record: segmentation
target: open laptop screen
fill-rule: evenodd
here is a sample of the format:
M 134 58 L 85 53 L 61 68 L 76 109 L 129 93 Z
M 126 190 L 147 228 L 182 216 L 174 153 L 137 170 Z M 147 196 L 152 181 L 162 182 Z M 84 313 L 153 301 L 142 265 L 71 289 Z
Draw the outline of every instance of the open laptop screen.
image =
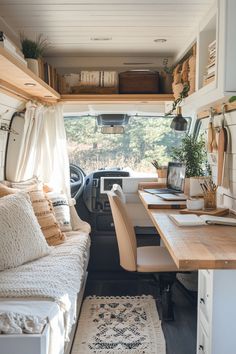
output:
M 167 177 L 167 188 L 169 188 L 175 190 L 179 192 L 183 192 L 184 188 L 184 183 L 186 167 L 183 163 L 173 162 L 169 162 L 168 166 Z

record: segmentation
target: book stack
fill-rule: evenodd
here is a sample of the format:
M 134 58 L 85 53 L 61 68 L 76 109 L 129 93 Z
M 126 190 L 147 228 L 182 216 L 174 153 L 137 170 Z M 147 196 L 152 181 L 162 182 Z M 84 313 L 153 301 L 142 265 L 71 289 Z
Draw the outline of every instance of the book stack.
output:
M 215 77 L 216 69 L 216 40 L 213 41 L 213 42 L 209 44 L 208 49 L 208 63 L 206 69 L 206 73 L 204 76 L 204 83 L 203 81 L 204 86 L 208 84 L 213 81 L 214 81 Z
M 23 64 L 27 66 L 27 62 L 25 61 L 23 53 L 21 52 L 19 48 L 17 48 L 13 42 L 8 38 L 7 37 L 4 33 L 5 32 L 0 31 L 0 46 L 2 47 L 12 55 L 19 61 Z
M 62 77 L 57 73 L 56 69 L 52 67 L 49 63 L 46 62 L 42 59 L 38 59 L 39 65 L 39 77 L 55 90 L 60 92 L 60 89 L 62 85 Z

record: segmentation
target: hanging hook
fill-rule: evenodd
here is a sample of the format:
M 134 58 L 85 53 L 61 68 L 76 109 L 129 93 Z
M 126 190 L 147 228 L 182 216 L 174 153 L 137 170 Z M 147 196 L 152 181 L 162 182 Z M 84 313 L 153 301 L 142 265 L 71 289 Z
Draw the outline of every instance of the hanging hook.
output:
M 222 122 L 222 126 L 223 128 L 226 122 L 226 118 L 225 116 L 226 110 L 226 103 L 223 103 L 222 106 L 222 114 L 223 118 Z

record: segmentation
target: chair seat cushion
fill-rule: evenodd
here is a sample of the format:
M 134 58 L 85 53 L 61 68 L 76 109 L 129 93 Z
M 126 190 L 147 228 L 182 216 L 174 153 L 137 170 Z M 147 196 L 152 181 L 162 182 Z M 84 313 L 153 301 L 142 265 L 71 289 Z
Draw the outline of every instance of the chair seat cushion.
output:
M 138 247 L 137 250 L 137 271 L 140 272 L 159 272 L 178 271 L 178 270 L 168 251 L 165 247 L 157 246 L 146 246 L 144 247 Z

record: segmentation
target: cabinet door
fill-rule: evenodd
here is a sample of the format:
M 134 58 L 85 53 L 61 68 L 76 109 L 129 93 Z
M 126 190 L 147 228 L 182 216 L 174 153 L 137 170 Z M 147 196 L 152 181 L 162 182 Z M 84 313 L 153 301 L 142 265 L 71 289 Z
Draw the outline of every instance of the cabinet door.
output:
M 198 336 L 197 353 L 198 354 L 211 354 L 209 349 L 210 345 L 209 346 L 210 341 L 206 331 L 200 320 L 198 332 Z
M 224 69 L 225 73 L 225 88 L 224 86 L 225 93 L 230 92 L 236 92 L 236 41 L 235 37 L 236 29 L 236 0 L 225 0 L 225 7 L 226 5 L 225 12 L 226 10 L 225 17 L 225 24 L 224 22 L 225 30 L 225 65 Z
M 211 319 L 212 313 L 211 315 L 212 299 L 212 275 L 210 271 L 206 270 L 200 270 L 199 273 L 199 309 L 201 310 L 209 324 L 211 323 Z

